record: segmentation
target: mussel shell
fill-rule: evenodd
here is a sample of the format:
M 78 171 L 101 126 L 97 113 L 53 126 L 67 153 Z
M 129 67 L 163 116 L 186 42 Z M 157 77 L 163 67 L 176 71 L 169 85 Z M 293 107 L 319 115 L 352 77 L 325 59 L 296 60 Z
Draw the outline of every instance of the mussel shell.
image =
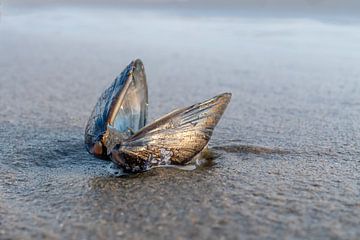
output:
M 117 76 L 110 86 L 102 93 L 95 106 L 90 116 L 85 129 L 85 144 L 88 151 L 98 157 L 106 159 L 108 158 L 107 154 L 107 150 L 104 144 L 108 125 L 112 125 L 122 103 L 126 98 L 126 92 L 130 85 L 136 81 L 140 82 L 139 86 L 143 88 L 142 90 L 141 115 L 137 128 L 139 129 L 145 126 L 147 117 L 148 93 L 147 88 L 146 77 L 143 64 L 138 58 L 137 60 L 133 61 L 123 70 L 121 74 Z
M 209 99 L 185 108 L 176 109 L 141 129 L 133 135 L 122 141 L 116 141 L 119 135 L 116 130 L 111 130 L 111 139 L 116 140 L 111 144 L 110 157 L 112 161 L 123 168 L 127 172 L 139 172 L 144 171 L 152 167 L 157 166 L 183 165 L 189 162 L 205 148 L 209 141 L 215 128 L 218 123 L 231 99 L 231 93 L 224 93 Z

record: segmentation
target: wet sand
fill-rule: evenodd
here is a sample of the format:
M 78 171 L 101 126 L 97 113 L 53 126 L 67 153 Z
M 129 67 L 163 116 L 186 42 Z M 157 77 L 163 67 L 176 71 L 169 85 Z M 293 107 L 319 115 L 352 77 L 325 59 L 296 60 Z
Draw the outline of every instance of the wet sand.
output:
M 360 139 L 360 54 L 360 25 L 356 18 L 342 20 L 309 16 L 298 18 L 268 16 L 256 17 L 209 12 L 163 10 L 112 8 L 49 7 L 41 8 L 12 8 L 6 5 L 2 10 L 0 26 L 0 160 L 0 239 L 96 239 L 100 238 L 151 239 L 358 239 L 360 235 L 360 177 L 359 173 Z M 83 143 L 84 126 L 100 93 L 133 58 L 141 58 L 145 65 L 148 80 L 150 103 L 150 121 L 178 107 L 190 105 L 226 91 L 233 92 L 232 100 L 209 145 L 216 157 L 212 163 L 191 171 L 157 168 L 142 174 L 126 177 L 115 177 L 108 170 L 108 162 L 94 158 L 86 152 Z

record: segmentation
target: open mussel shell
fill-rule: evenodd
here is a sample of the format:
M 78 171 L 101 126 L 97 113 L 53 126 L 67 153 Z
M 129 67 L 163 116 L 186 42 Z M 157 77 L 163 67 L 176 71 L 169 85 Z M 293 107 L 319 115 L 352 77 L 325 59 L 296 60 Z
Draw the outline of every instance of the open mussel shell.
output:
M 108 150 L 105 144 L 107 140 L 109 127 L 115 128 L 119 133 L 120 139 L 127 138 L 140 129 L 145 126 L 147 117 L 148 95 L 146 77 L 143 64 L 140 59 L 132 61 L 123 71 L 101 95 L 96 104 L 87 123 L 85 130 L 85 144 L 88 151 L 98 157 L 103 158 L 108 158 Z
M 162 117 L 146 126 L 148 99 L 148 93 L 144 66 L 140 60 L 134 60 L 125 69 L 101 95 L 94 108 L 86 126 L 85 135 L 85 143 L 88 151 L 95 156 L 106 159 L 110 157 L 111 160 L 127 172 L 139 172 L 147 170 L 153 167 L 163 166 L 182 165 L 188 163 L 206 147 L 215 127 L 223 114 L 231 98 L 231 93 L 224 93 L 203 102 L 184 108 L 178 109 Z

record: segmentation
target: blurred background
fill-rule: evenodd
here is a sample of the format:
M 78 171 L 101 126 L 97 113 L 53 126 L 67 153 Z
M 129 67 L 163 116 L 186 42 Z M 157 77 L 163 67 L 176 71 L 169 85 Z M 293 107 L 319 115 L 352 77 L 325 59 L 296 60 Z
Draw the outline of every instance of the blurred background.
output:
M 358 1 L 354 0 L 347 0 L 343 1 L 335 0 L 295 0 L 291 1 L 283 0 L 226 0 L 227 1 L 211 0 L 206 1 L 204 0 L 140 0 L 133 1 L 129 0 L 121 0 L 117 1 L 113 0 L 104 1 L 96 0 L 91 0 L 87 1 L 83 0 L 67 1 L 66 0 L 60 1 L 51 0 L 47 1 L 40 0 L 22 1 L 21 0 L 7 1 L 2 1 L 7 5 L 37 6 L 36 7 L 47 5 L 85 5 L 118 6 L 135 6 L 156 8 L 161 7 L 179 7 L 192 8 L 196 7 L 201 9 L 205 9 L 211 7 L 236 10 L 250 10 L 250 9 L 258 11 L 263 10 L 284 10 L 301 12 L 306 10 L 316 12 L 326 12 L 333 13 L 337 12 L 350 13 L 350 12 L 357 13 L 359 5 Z
M 305 239 L 359 239 L 360 209 L 359 201 L 360 111 L 360 2 L 355 0 L 241 0 L 237 1 L 203 0 L 72 1 L 2 0 L 0 6 L 0 140 L 0 235 L 0 239 L 95 239 L 102 238 L 153 239 Z M 101 93 L 132 59 L 141 58 L 145 66 L 149 89 L 149 122 L 174 109 L 202 101 L 223 92 L 232 92 L 232 99 L 210 142 L 210 148 L 217 157 L 207 165 L 188 172 L 177 169 L 155 169 L 135 176 L 116 178 L 108 169 L 110 163 L 90 156 L 83 146 L 84 127 L 93 107 Z

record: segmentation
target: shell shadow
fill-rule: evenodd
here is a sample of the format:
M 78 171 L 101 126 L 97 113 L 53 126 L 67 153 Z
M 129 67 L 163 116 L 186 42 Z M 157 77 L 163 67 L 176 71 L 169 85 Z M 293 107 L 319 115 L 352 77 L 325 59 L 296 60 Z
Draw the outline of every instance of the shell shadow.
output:
M 214 146 L 211 148 L 217 152 L 217 153 L 222 152 L 230 153 L 249 154 L 263 155 L 266 154 L 275 154 L 282 155 L 294 153 L 290 150 L 288 150 L 280 148 L 273 148 L 260 146 L 250 145 L 244 145 L 232 144 L 230 145 Z

